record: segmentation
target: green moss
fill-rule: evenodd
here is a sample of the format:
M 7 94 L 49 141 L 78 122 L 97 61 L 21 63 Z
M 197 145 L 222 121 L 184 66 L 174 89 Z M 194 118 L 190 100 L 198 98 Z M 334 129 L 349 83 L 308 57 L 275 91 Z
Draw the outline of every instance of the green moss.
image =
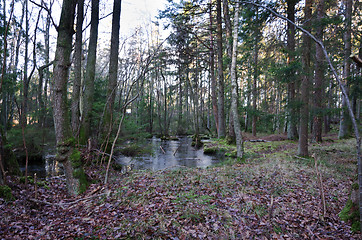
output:
M 32 176 L 28 176 L 27 179 L 28 177 L 28 183 L 33 184 L 34 182 L 34 180 Z M 20 183 L 25 183 L 25 178 L 26 180 L 25 176 L 21 176 L 23 177 L 20 177 L 19 181 L 20 179 Z
M 351 230 L 354 232 L 356 232 L 360 230 L 359 214 L 359 210 L 357 205 L 352 202 L 353 201 L 349 199 L 346 204 L 345 206 L 339 214 L 340 219 L 346 222 L 350 222 L 352 226 L 351 225 Z
M 139 145 L 135 144 L 131 144 L 133 145 L 130 145 L 123 147 L 120 151 L 123 155 L 133 157 L 140 154 L 141 152 L 142 154 L 142 149 Z
M 76 141 L 74 137 L 71 137 L 69 138 L 63 142 L 64 145 L 69 146 L 75 146 L 76 145 Z
M 79 150 L 74 148 L 72 154 L 70 156 L 70 160 L 73 168 L 80 168 L 82 166 L 81 155 L 80 151 Z
M 11 201 L 15 200 L 15 199 L 12 194 L 11 189 L 9 186 L 5 185 L 1 185 L 0 188 L 0 198 L 2 198 L 6 200 L 7 201 Z
M 78 168 L 73 171 L 73 177 L 77 178 L 79 181 L 79 193 L 84 193 L 89 185 L 86 175 L 83 169 L 82 168 Z
M 358 190 L 359 188 L 359 184 L 357 183 L 353 183 L 352 186 L 353 191 L 354 190 Z

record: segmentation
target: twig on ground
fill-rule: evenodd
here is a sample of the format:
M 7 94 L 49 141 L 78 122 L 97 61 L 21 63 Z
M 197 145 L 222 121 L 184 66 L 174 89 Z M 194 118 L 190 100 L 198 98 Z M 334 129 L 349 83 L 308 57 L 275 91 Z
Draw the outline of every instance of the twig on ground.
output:
M 314 158 L 316 174 L 317 175 L 317 179 L 320 192 L 321 201 L 322 205 L 322 219 L 324 222 L 324 220 L 326 213 L 326 203 L 325 199 L 324 188 L 322 178 L 322 176 L 319 170 L 318 169 L 317 158 L 314 153 L 312 156 Z
M 272 194 L 271 196 L 271 202 L 269 208 L 269 220 L 270 222 L 273 217 L 274 202 L 274 199 Z

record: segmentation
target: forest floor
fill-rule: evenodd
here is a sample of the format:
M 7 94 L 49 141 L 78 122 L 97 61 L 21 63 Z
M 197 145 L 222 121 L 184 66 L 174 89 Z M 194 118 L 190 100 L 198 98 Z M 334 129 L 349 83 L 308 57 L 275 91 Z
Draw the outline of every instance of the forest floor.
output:
M 341 220 L 338 216 L 348 199 L 351 187 L 356 174 L 355 139 L 337 140 L 335 135 L 325 136 L 323 144 L 310 144 L 310 151 L 315 156 L 307 159 L 295 157 L 298 143 L 286 140 L 281 136 L 264 136 L 263 140 L 279 140 L 267 142 L 245 142 L 246 162 L 235 162 L 205 169 L 179 168 L 153 172 L 149 171 L 134 171 L 124 174 L 112 170 L 109 185 L 102 185 L 104 170 L 89 166 L 86 170 L 93 182 L 84 194 L 76 198 L 67 197 L 64 177 L 54 177 L 35 189 L 33 184 L 28 184 L 28 191 L 18 178 L 8 178 L 8 183 L 16 200 L 8 202 L 0 198 L 0 239 L 359 239 L 359 235 L 352 233 L 349 225 Z

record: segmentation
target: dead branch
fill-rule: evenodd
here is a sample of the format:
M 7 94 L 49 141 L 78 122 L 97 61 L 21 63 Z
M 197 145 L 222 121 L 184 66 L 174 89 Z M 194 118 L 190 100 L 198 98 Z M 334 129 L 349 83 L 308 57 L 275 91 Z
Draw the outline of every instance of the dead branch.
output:
M 49 15 L 53 25 L 54 26 L 56 30 L 58 30 L 58 26 L 56 25 L 54 20 L 51 14 L 52 12 L 51 8 L 49 9 L 45 4 L 43 0 L 41 3 L 42 4 L 39 4 L 32 0 L 30 0 L 30 2 L 39 7 L 45 10 L 46 12 L 47 10 L 48 15 Z
M 273 195 L 271 195 L 271 202 L 269 208 L 269 220 L 270 222 L 273 217 L 274 203 Z
M 316 174 L 317 176 L 318 185 L 320 193 L 321 201 L 323 209 L 322 210 L 323 215 L 322 216 L 322 217 L 323 222 L 326 214 L 326 203 L 324 191 L 324 184 L 323 186 L 322 176 L 318 168 L 317 158 L 314 153 L 312 156 L 314 158 Z
M 165 151 L 162 147 L 161 145 L 160 148 L 162 151 L 164 155 L 165 153 Z
M 181 143 L 175 151 L 174 150 L 173 156 L 175 156 L 175 155 L 181 146 Z
M 358 56 L 359 55 L 355 53 L 351 55 L 350 58 L 356 63 L 358 67 L 362 68 L 362 59 Z

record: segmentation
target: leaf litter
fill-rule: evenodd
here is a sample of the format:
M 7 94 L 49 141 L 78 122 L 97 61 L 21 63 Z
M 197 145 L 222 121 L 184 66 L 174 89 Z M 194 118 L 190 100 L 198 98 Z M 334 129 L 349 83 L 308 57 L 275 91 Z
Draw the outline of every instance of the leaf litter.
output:
M 339 166 L 351 161 L 351 152 L 345 149 L 346 155 L 334 150 L 352 143 L 348 141 L 338 142 L 336 147 L 329 142 L 316 146 L 311 145 L 311 150 L 319 154 L 323 149 L 328 153 L 326 158 L 319 158 L 319 170 L 322 176 L 325 195 L 326 211 L 324 215 L 317 176 L 312 160 L 295 158 L 290 154 L 295 151 L 295 144 L 288 143 L 288 149 L 277 147 L 282 151 L 273 151 L 269 154 L 261 154 L 245 163 L 239 163 L 204 169 L 193 169 L 185 168 L 164 170 L 155 172 L 147 171 L 134 171 L 124 175 L 116 171 L 110 171 L 110 184 L 102 185 L 104 169 L 98 169 L 94 166 L 87 167 L 86 171 L 93 182 L 84 194 L 76 198 L 68 197 L 66 193 L 65 179 L 61 177 L 48 178 L 47 187 L 37 187 L 37 198 L 35 198 L 34 186 L 29 185 L 27 190 L 15 176 L 7 179 L 16 200 L 11 202 L 0 199 L 0 239 L 7 239 L 194 239 L 358 239 L 359 235 L 351 232 L 349 225 L 339 219 L 338 214 L 348 199 L 353 177 L 349 171 L 355 171 L 356 165 L 350 164 L 343 171 Z M 338 159 L 331 158 L 331 154 L 338 154 Z

